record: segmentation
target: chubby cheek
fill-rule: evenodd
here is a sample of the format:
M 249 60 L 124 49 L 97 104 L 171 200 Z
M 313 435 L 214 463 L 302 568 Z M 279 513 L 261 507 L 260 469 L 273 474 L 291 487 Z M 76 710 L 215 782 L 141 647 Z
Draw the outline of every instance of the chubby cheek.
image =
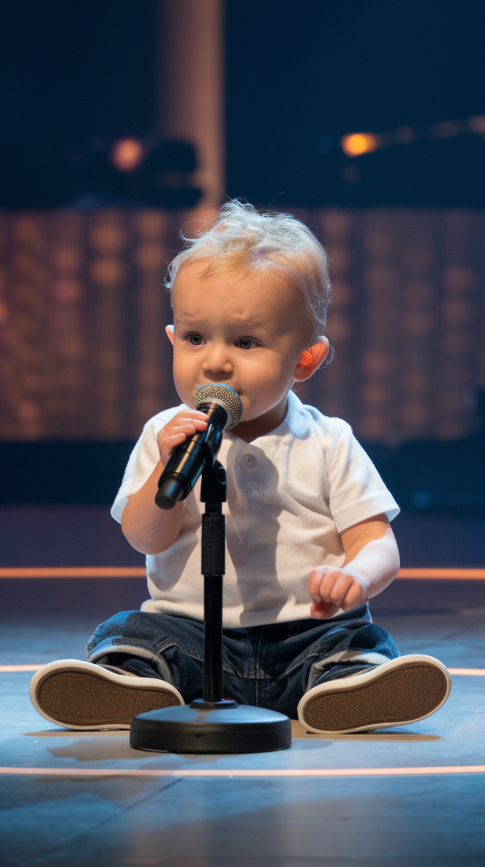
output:
M 253 372 L 254 383 L 256 391 L 265 392 L 270 392 L 274 394 L 286 391 L 292 380 L 292 374 L 294 366 L 290 364 L 288 359 L 282 358 L 278 355 L 270 355 L 260 367 Z
M 195 391 L 195 381 L 197 377 L 197 371 L 191 363 L 192 359 L 186 358 L 183 353 L 179 353 L 175 352 L 173 363 L 173 377 L 176 390 L 183 402 L 190 406 L 192 402 Z
M 248 404 L 253 407 L 261 408 L 265 410 L 268 404 L 279 401 L 286 393 L 292 378 L 282 375 L 272 376 L 267 374 L 271 372 L 267 370 L 251 378 L 251 381 L 247 381 L 243 384 L 243 393 L 242 398 L 244 406 L 244 397 L 247 396 Z

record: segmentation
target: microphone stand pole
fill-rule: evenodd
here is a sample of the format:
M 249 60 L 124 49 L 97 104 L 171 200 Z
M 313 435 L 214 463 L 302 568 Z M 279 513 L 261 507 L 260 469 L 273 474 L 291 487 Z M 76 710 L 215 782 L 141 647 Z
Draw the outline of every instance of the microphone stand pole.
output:
M 226 499 L 226 486 L 225 471 L 220 461 L 207 461 L 202 474 L 201 501 L 205 503 L 205 512 L 202 518 L 202 571 L 204 578 L 204 648 L 203 697 L 193 701 L 188 705 L 152 710 L 134 717 L 130 732 L 130 746 L 140 750 L 203 753 L 237 753 L 274 751 L 291 747 L 291 723 L 287 716 L 268 709 L 237 704 L 235 700 L 223 698 L 222 640 L 223 576 L 225 569 L 225 518 L 222 512 L 222 504 Z
M 225 572 L 225 518 L 222 512 L 222 503 L 226 501 L 226 480 L 225 471 L 220 461 L 215 461 L 214 466 L 203 472 L 201 490 L 201 500 L 205 505 L 205 513 L 202 517 L 202 573 L 204 577 L 204 658 L 203 681 L 203 699 L 192 702 L 190 707 L 237 707 L 237 702 L 223 699 L 222 640 L 223 633 L 222 620 L 223 598 L 223 576 Z

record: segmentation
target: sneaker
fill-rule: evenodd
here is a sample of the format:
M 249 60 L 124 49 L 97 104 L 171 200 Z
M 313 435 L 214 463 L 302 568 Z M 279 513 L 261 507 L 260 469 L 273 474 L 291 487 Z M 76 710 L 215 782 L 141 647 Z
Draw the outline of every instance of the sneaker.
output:
M 298 705 L 298 719 L 308 732 L 330 735 L 369 731 L 382 728 L 406 725 L 421 720 L 437 711 L 447 699 L 451 688 L 451 679 L 447 668 L 438 660 L 430 656 L 414 654 L 394 659 L 366 672 L 337 679 L 316 686 L 305 693 Z
M 177 688 L 164 681 L 154 678 L 138 677 L 129 673 L 122 674 L 102 666 L 74 659 L 65 659 L 50 663 L 37 672 L 31 680 L 29 691 L 32 704 L 39 713 L 50 722 L 73 730 L 95 730 L 128 729 L 134 716 L 149 710 L 185 704 Z

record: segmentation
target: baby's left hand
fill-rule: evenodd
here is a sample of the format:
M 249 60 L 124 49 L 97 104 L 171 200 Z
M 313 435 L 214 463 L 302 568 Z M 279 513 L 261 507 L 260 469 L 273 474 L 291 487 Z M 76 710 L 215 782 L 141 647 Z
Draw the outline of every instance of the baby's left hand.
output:
M 368 582 L 362 574 L 346 566 L 339 568 L 327 566 L 322 566 L 314 569 L 310 577 L 309 590 L 313 602 L 311 609 L 312 616 L 318 619 L 324 619 L 334 616 L 338 610 L 348 611 L 368 601 Z

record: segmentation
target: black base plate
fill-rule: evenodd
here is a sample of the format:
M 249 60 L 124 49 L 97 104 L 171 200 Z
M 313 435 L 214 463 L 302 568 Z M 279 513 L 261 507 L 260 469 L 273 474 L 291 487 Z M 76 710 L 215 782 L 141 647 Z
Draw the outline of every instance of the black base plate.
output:
M 273 751 L 287 749 L 291 746 L 291 722 L 287 716 L 264 708 L 241 705 L 231 708 L 197 709 L 186 705 L 152 710 L 134 717 L 130 732 L 130 744 L 132 748 L 141 750 L 192 753 L 249 753 Z

